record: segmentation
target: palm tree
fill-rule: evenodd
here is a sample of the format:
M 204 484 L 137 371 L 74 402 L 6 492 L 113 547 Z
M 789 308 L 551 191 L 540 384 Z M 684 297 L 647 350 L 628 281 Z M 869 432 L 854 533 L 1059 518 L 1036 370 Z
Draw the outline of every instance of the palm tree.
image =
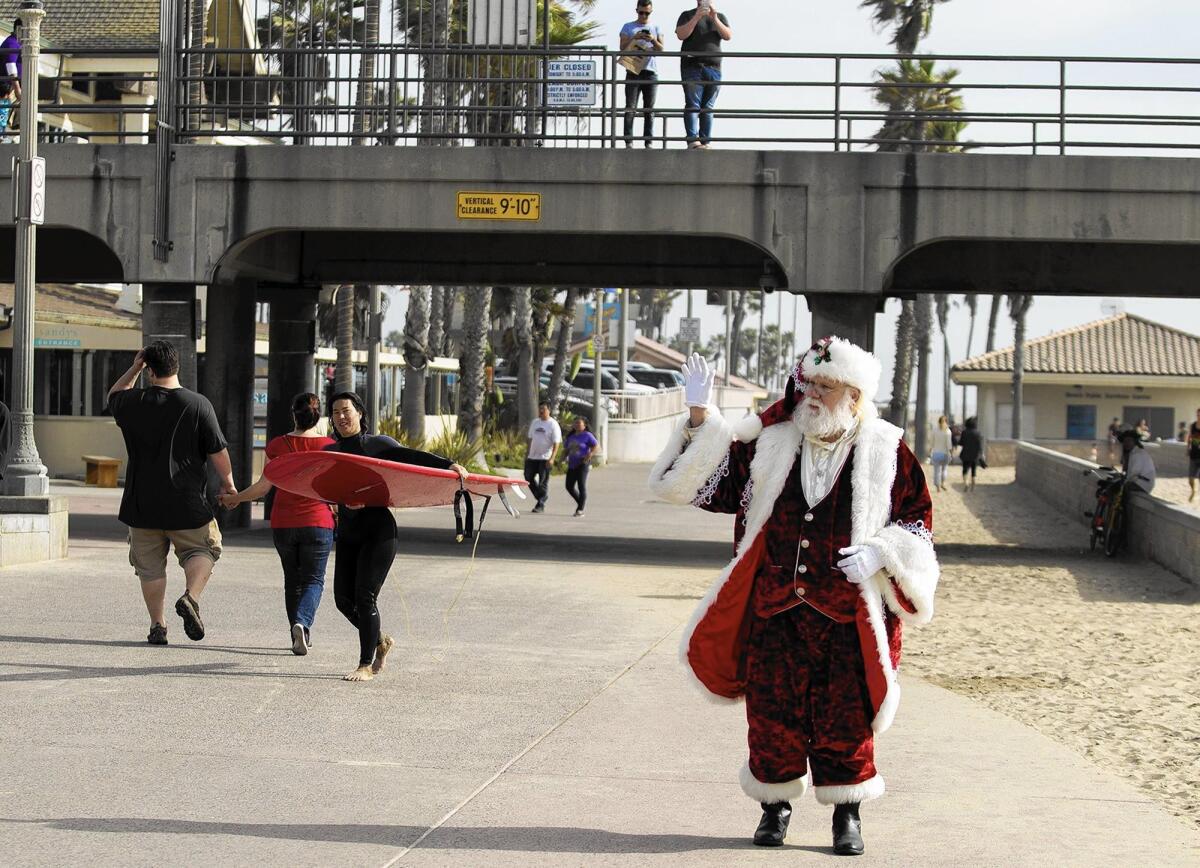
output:
M 1013 441 L 1022 439 L 1023 380 L 1024 366 L 1026 320 L 1027 314 L 1035 297 L 1030 294 L 1010 294 L 1008 298 L 1010 315 L 1014 324 L 1014 343 L 1012 393 L 1012 427 L 1011 434 Z
M 425 385 L 428 363 L 431 357 L 428 346 L 431 293 L 431 288 L 427 286 L 413 286 L 409 288 L 410 298 L 405 321 L 403 354 L 405 363 L 401 426 L 410 439 L 419 441 L 425 437 Z
M 922 457 L 927 456 L 927 437 L 929 416 L 928 377 L 933 319 L 933 308 L 932 297 L 928 294 L 920 294 L 915 301 L 915 327 L 914 331 L 917 377 L 914 441 L 914 450 L 917 456 Z
M 932 59 L 899 59 L 894 69 L 878 71 L 875 86 L 874 101 L 887 110 L 888 115 L 879 131 L 874 136 L 880 151 L 962 152 L 964 147 L 956 142 L 968 123 L 949 116 L 963 111 L 964 105 L 960 89 L 951 84 L 961 71 L 953 68 L 937 70 Z
M 354 374 L 352 360 L 354 345 L 354 331 L 355 289 L 349 285 L 342 285 L 336 289 L 337 330 L 337 362 L 335 378 L 335 392 L 351 391 L 354 389 Z
M 312 132 L 311 118 L 318 106 L 333 102 L 329 94 L 330 65 L 328 57 L 318 54 L 320 48 L 345 40 L 356 42 L 362 40 L 365 19 L 356 16 L 356 11 L 363 7 L 365 0 L 275 0 L 269 7 L 270 11 L 257 19 L 256 26 L 259 42 L 268 58 L 268 71 L 278 78 L 277 93 L 282 104 L 298 107 L 282 112 L 292 115 L 288 124 L 298 134 L 295 139 L 296 144 L 307 144 L 310 140 L 304 133 Z M 195 6 L 205 7 L 203 0 L 193 0 Z
M 374 132 L 378 126 L 378 119 L 373 116 L 372 107 L 379 96 L 379 90 L 375 80 L 377 52 L 380 30 L 380 0 L 363 0 L 364 6 L 362 42 L 363 50 L 360 56 L 356 101 L 356 110 L 352 120 L 352 130 L 357 133 Z M 369 137 L 359 136 L 354 139 L 355 144 L 362 145 L 370 143 Z
M 892 29 L 890 41 L 896 48 L 896 54 L 914 54 L 919 42 L 931 29 L 934 7 L 950 0 L 911 0 L 907 2 L 900 0 L 861 0 L 860 7 L 871 11 L 874 24 L 877 30 Z
M 948 319 L 950 302 L 948 295 L 938 294 L 935 303 L 935 307 L 938 324 L 942 339 L 943 353 L 943 413 L 948 419 L 952 419 L 950 368 L 951 362 L 948 328 Z
M 915 302 L 911 299 L 902 300 L 901 312 L 897 324 L 896 348 L 891 397 L 889 405 L 889 420 L 903 430 L 907 430 L 909 396 L 911 391 L 912 363 L 915 341 Z
M 463 342 L 460 366 L 460 399 L 458 430 L 466 434 L 469 442 L 479 443 L 483 436 L 484 399 L 487 386 L 485 368 L 491 319 L 490 315 L 492 291 L 490 287 L 466 289 L 464 296 L 463 325 Z
M 444 331 L 446 330 L 444 300 L 445 288 L 440 286 L 432 286 L 431 294 L 428 343 L 430 356 L 436 357 L 443 354 Z M 441 377 L 435 376 L 428 380 L 426 397 L 427 409 L 438 415 L 441 411 Z
M 562 398 L 562 391 L 566 373 L 567 353 L 574 328 L 576 300 L 579 290 L 575 288 L 568 288 L 566 293 L 561 314 L 558 318 L 559 324 L 554 361 L 551 369 L 548 390 L 548 399 L 552 416 L 556 415 Z
M 538 373 L 535 366 L 533 310 L 532 291 L 530 287 L 513 288 L 514 323 L 513 334 L 515 342 L 518 385 L 518 426 L 520 431 L 526 431 L 537 413 L 538 393 Z
M 966 353 L 964 357 L 968 359 L 971 357 L 973 342 L 973 336 L 978 306 L 978 295 L 975 293 L 968 293 L 964 295 L 964 302 L 969 312 L 970 318 Z M 967 416 L 967 386 L 963 383 L 962 390 L 962 413 L 964 420 Z
M 992 296 L 987 331 L 985 347 L 985 352 L 992 352 L 995 348 L 995 338 L 999 311 L 1003 299 L 1002 295 L 996 294 Z

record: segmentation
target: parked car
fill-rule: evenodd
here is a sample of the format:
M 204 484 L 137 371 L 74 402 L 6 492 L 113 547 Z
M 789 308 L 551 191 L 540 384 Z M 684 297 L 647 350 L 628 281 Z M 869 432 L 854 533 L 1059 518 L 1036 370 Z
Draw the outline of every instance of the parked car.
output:
M 684 386 L 684 380 L 681 372 L 676 370 L 653 369 L 630 371 L 631 375 L 641 384 L 654 387 L 661 390 Z
M 626 375 L 626 382 L 623 389 L 619 384 L 616 370 L 603 366 L 601 370 L 602 374 L 602 391 L 622 391 L 628 394 L 652 394 L 658 391 L 656 387 L 643 385 L 635 379 L 634 372 L 627 370 Z M 572 383 L 586 389 L 592 389 L 594 367 L 590 362 L 581 365 L 578 373 Z M 586 376 L 586 385 L 581 385 L 578 378 Z

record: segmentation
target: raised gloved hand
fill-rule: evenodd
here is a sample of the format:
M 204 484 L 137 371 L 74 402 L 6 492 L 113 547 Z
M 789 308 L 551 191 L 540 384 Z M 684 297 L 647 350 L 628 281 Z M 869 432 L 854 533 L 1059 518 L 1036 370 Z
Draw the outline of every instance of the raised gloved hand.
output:
M 715 376 L 715 369 L 710 369 L 705 359 L 700 354 L 693 352 L 680 368 L 685 379 L 685 404 L 689 407 L 707 407 L 711 401 L 712 389 Z
M 844 572 L 848 580 L 856 584 L 860 584 L 866 581 L 883 567 L 882 559 L 876 549 L 870 545 L 855 545 L 839 549 L 839 553 L 847 557 L 837 562 L 837 568 Z

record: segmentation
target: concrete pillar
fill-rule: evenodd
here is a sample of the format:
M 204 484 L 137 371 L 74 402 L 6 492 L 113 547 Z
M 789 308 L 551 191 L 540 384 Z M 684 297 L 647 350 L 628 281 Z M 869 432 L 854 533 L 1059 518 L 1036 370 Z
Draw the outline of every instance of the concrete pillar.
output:
M 196 286 L 189 284 L 145 283 L 142 287 L 142 341 L 143 347 L 156 340 L 167 340 L 176 347 L 180 358 L 180 382 L 186 389 L 197 390 L 197 364 L 196 341 L 198 333 L 196 311 Z
M 215 284 L 208 288 L 205 330 L 206 343 L 204 377 L 200 390 L 211 402 L 228 445 L 235 483 L 239 491 L 251 484 L 253 471 L 253 424 L 255 309 L 255 282 L 240 279 L 234 283 Z M 231 511 L 220 510 L 218 519 L 223 527 L 249 527 L 251 517 L 250 504 L 244 504 Z
M 812 293 L 805 296 L 812 315 L 812 336 L 810 344 L 823 337 L 833 335 L 844 338 L 870 351 L 874 349 L 874 336 L 875 316 L 883 299 L 870 294 Z
M 296 394 L 307 391 L 314 391 L 318 290 L 302 288 L 274 290 L 266 297 L 260 294 L 260 300 L 266 300 L 270 303 L 269 332 L 267 433 L 268 440 L 292 430 L 293 422 L 290 410 L 291 402 Z

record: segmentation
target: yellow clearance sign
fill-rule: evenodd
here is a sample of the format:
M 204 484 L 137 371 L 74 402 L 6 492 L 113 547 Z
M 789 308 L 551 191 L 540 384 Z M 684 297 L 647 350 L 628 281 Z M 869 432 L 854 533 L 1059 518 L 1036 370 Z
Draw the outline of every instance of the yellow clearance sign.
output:
M 540 221 L 541 195 L 537 193 L 471 192 L 458 192 L 457 197 L 457 219 L 515 220 Z

